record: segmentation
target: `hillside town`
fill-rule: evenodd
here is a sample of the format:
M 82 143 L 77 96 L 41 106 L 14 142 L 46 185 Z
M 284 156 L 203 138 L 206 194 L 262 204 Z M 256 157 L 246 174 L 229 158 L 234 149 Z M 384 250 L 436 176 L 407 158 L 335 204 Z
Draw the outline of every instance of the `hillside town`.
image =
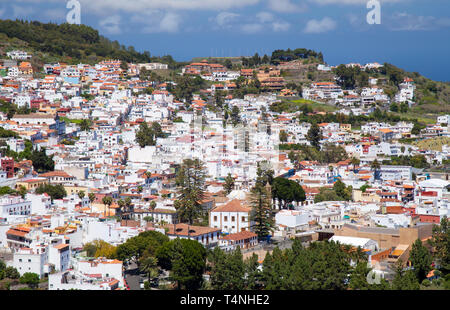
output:
M 377 63 L 348 64 L 343 67 L 368 73 L 368 86 L 342 87 L 343 75 L 332 74 L 337 68 L 324 64 L 314 65 L 314 73 L 331 75 L 329 81 L 314 81 L 300 87 L 292 87 L 284 72 L 303 68 L 299 60 L 237 68 L 206 59 L 190 63 L 179 72 L 164 79 L 159 78 L 170 68 L 164 63 L 128 63 L 118 60 L 104 60 L 94 65 L 84 64 L 46 63 L 38 73 L 32 64 L 33 54 L 14 49 L 0 62 L 0 259 L 11 278 L 20 279 L 10 287 L 30 285 L 49 290 L 112 290 L 173 288 L 177 261 L 162 258 L 161 250 L 140 249 L 138 241 L 148 238 L 157 243 L 186 239 L 194 241 L 207 251 L 229 254 L 239 250 L 244 259 L 255 259 L 257 269 L 263 271 L 268 256 L 286 249 L 308 248 L 313 243 L 326 240 L 363 252 L 372 271 L 387 281 L 393 281 L 398 262 L 408 270 L 415 265 L 410 256 L 419 245 L 433 253 L 434 227 L 446 223 L 450 213 L 450 115 L 440 115 L 431 123 L 422 126 L 412 119 L 391 117 L 391 113 L 409 109 L 416 104 L 414 78 L 405 76 L 398 84 L 398 92 L 389 94 L 384 91 L 385 78 L 370 74 L 384 66 Z M 437 261 L 432 261 L 419 283 L 434 283 L 440 278 Z M 202 272 L 201 279 L 216 289 L 217 275 L 214 270 Z M 131 242 L 136 242 L 137 253 L 127 255 Z M 265 91 L 252 93 L 254 87 Z

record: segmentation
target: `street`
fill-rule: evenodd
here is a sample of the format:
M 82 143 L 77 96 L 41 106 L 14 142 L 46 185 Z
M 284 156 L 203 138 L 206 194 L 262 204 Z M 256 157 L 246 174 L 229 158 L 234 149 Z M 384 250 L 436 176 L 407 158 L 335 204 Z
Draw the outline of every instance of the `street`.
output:
M 125 278 L 130 290 L 141 290 L 140 285 L 140 277 L 139 273 L 140 273 L 136 263 L 131 263 L 127 268 L 125 272 Z

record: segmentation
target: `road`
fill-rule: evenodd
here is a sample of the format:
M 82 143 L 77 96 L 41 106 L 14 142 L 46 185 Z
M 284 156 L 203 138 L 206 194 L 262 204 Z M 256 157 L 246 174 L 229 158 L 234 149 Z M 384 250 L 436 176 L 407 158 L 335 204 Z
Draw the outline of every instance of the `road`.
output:
M 125 279 L 127 283 L 130 288 L 130 290 L 141 290 L 139 281 L 140 279 L 139 270 L 136 265 L 137 264 L 133 263 L 128 266 L 126 271 L 125 272 Z

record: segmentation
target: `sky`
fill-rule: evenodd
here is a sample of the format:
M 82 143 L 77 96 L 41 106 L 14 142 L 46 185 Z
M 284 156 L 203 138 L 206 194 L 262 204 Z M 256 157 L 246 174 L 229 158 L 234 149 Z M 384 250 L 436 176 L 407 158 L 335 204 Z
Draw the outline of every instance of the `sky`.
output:
M 104 36 L 128 46 L 132 45 L 139 51 L 148 50 L 154 56 L 172 55 L 177 61 L 188 61 L 194 57 L 225 56 L 247 56 L 256 53 L 270 55 L 274 49 L 305 48 L 323 52 L 325 61 L 331 65 L 354 62 L 364 64 L 370 62 L 391 63 L 410 72 L 418 72 L 431 79 L 450 82 L 450 0 L 260 0 L 0 0 L 0 19 L 19 19 L 61 23 L 66 21 L 66 17 L 70 10 L 66 6 L 71 2 L 79 1 L 81 9 L 81 22 L 98 30 Z M 367 17 L 374 7 L 368 2 L 380 2 L 380 24 L 368 24 Z

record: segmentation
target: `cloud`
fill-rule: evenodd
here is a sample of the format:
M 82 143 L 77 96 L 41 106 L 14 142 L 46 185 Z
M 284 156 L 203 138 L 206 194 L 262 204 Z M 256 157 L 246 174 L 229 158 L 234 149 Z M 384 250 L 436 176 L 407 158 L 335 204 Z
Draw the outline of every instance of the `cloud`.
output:
M 220 12 L 213 20 L 221 27 L 225 27 L 230 26 L 230 23 L 235 20 L 236 20 L 236 18 L 240 16 L 239 14 L 228 12 Z
M 447 17 L 443 18 L 438 18 L 431 16 L 418 16 L 403 12 L 399 13 L 396 13 L 386 18 L 386 22 L 387 28 L 393 31 L 428 31 L 450 26 L 450 18 Z
M 337 25 L 335 21 L 328 17 L 326 17 L 321 20 L 317 20 L 313 19 L 308 21 L 304 30 L 305 33 L 322 33 L 330 31 L 336 28 Z
M 289 0 L 268 0 L 268 5 L 271 10 L 282 13 L 291 13 L 302 12 L 306 10 L 306 6 L 304 3 L 298 4 L 294 4 Z
M 254 15 L 246 15 L 244 16 L 239 14 L 228 12 L 222 12 L 215 16 L 208 19 L 216 25 L 211 28 L 214 29 L 226 29 L 230 30 L 239 31 L 248 34 L 252 34 L 259 33 L 265 31 L 272 31 L 277 32 L 286 31 L 290 28 L 290 24 L 287 22 L 279 19 L 271 13 L 263 11 L 258 13 Z
M 157 10 L 151 10 L 149 11 L 143 12 L 140 14 L 135 14 L 130 17 L 129 23 L 134 29 L 139 28 L 142 33 L 177 33 L 180 29 L 180 25 L 183 19 L 181 15 L 173 12 L 165 12 Z
M 121 32 L 121 28 L 120 24 L 121 18 L 119 15 L 114 15 L 106 18 L 100 21 L 99 24 L 103 30 L 109 34 L 120 34 Z
M 182 0 L 129 0 L 125 1 L 121 0 L 79 0 L 81 3 L 83 8 L 87 8 L 89 11 L 93 11 L 100 15 L 111 11 L 140 12 L 147 10 L 153 10 L 157 9 L 164 10 L 191 10 L 189 11 L 198 10 L 227 10 L 235 8 L 241 8 L 257 4 L 261 1 L 259 0 Z
M 274 18 L 273 14 L 272 14 L 268 12 L 261 12 L 257 14 L 256 17 L 259 21 L 259 22 L 264 23 L 272 21 Z
M 286 22 L 280 21 L 282 22 L 276 22 L 272 23 L 272 27 L 275 32 L 281 32 L 288 31 L 290 27 L 290 24 Z
M 163 18 L 160 23 L 160 32 L 167 32 L 171 33 L 178 32 L 181 19 L 180 19 L 179 15 L 178 15 L 174 13 L 168 12 Z
M 320 5 L 336 4 L 349 5 L 365 5 L 367 4 L 369 0 L 310 0 L 308 1 L 313 2 Z M 409 0 L 378 0 L 381 4 L 384 3 L 398 3 L 402 2 L 411 1 Z

